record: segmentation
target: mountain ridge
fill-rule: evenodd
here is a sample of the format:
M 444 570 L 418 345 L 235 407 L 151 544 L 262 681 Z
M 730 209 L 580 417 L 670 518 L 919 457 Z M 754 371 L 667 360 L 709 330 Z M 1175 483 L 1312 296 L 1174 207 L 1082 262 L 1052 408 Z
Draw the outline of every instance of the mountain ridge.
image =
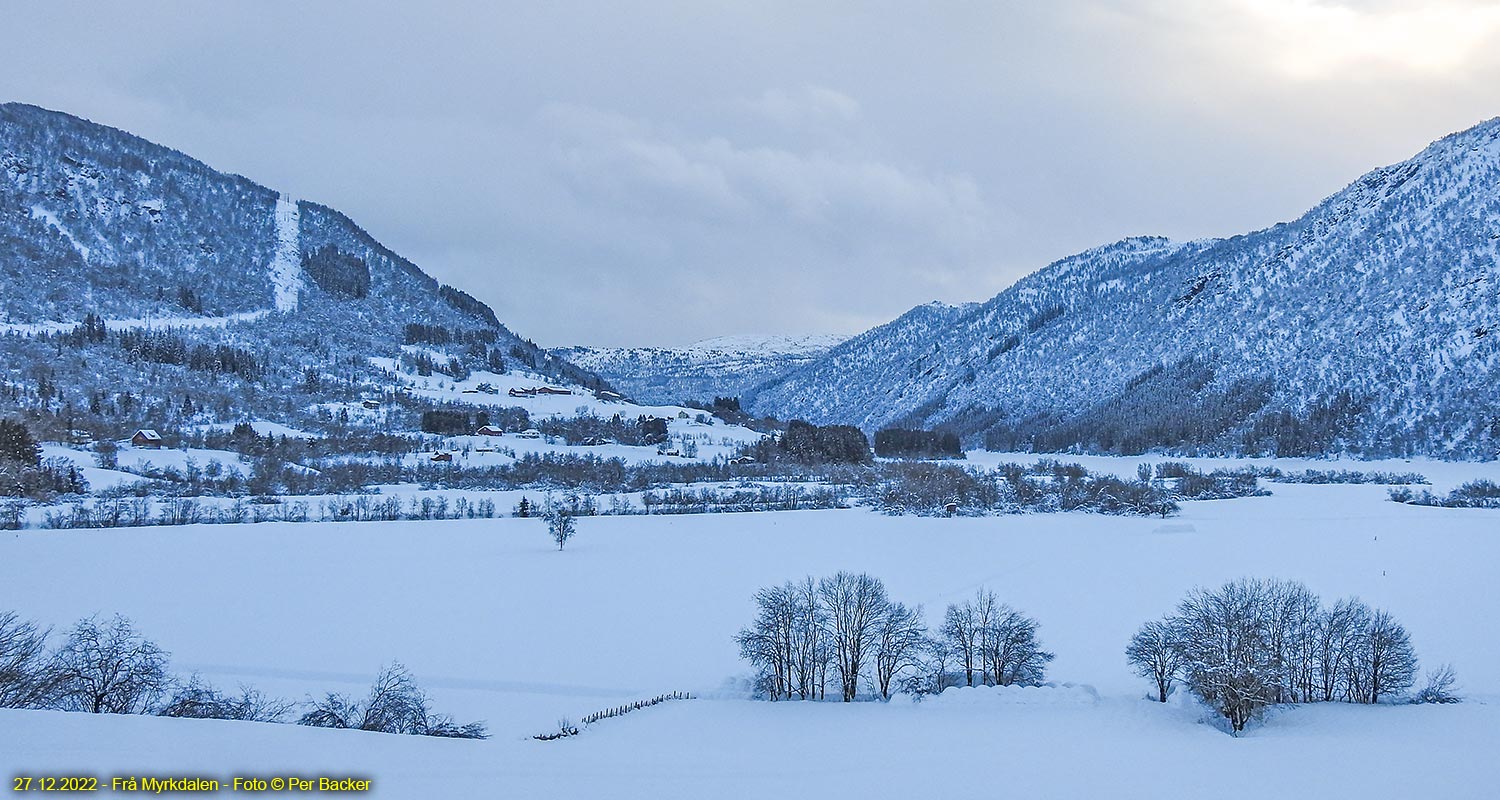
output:
M 772 376 L 781 374 L 820 355 L 846 338 L 834 335 L 742 335 L 711 338 L 680 347 L 603 348 L 578 346 L 554 349 L 558 355 L 600 375 L 633 397 L 644 402 L 706 401 L 717 396 L 734 397 Z
M 989 446 L 1136 452 L 1151 448 L 1290 453 L 1335 452 L 1496 457 L 1500 410 L 1484 391 L 1500 374 L 1492 330 L 1497 319 L 1497 245 L 1500 241 L 1500 117 L 1437 140 L 1409 160 L 1370 171 L 1296 219 L 1238 236 L 1178 243 L 1152 237 L 1122 240 L 1059 260 L 928 331 L 888 323 L 751 392 L 747 406 L 756 413 L 799 414 L 817 422 L 845 422 L 871 429 L 890 425 L 943 426 Z M 1167 418 L 1191 418 L 1187 429 Z
M 6 357 L 0 383 L 10 394 L 8 405 L 44 417 L 83 407 L 119 411 L 112 401 L 133 391 L 160 397 L 142 411 L 138 397 L 125 402 L 136 422 L 169 425 L 185 405 L 201 417 L 204 397 L 223 416 L 256 415 L 272 403 L 280 413 L 319 398 L 335 388 L 343 396 L 390 393 L 389 380 L 370 358 L 414 359 L 409 345 L 437 348 L 444 359 L 413 366 L 459 376 L 480 369 L 522 368 L 560 382 L 602 390 L 608 383 L 514 333 L 482 302 L 455 287 L 446 286 L 329 205 L 286 197 L 243 176 L 223 173 L 181 152 L 115 128 L 32 105 L 0 103 L 0 287 L 0 349 Z M 236 370 L 192 355 L 197 347 L 231 354 Z

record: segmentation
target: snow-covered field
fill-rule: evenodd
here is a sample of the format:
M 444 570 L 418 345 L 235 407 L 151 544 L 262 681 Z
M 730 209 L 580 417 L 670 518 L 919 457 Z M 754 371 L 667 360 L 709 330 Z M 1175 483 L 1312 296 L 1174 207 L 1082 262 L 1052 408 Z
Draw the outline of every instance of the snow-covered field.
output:
M 862 510 L 670 517 L 601 517 L 581 520 L 576 540 L 557 553 L 537 519 L 6 532 L 0 539 L 0 606 L 57 627 L 94 612 L 123 613 L 173 654 L 175 668 L 296 698 L 328 691 L 360 691 L 382 664 L 396 658 L 410 666 L 444 712 L 490 722 L 493 740 L 464 742 L 240 723 L 121 718 L 24 711 L 0 712 L 0 772 L 178 773 L 228 775 L 251 770 L 374 777 L 378 796 L 877 797 L 1012 795 L 1031 797 L 1485 797 L 1500 777 L 1500 640 L 1489 621 L 1500 617 L 1493 567 L 1500 558 L 1500 512 L 1403 506 L 1385 500 L 1385 487 L 1274 485 L 1272 497 L 1190 503 L 1172 520 L 1058 514 L 962 519 L 886 517 Z M 1247 575 L 1301 579 L 1327 599 L 1353 594 L 1391 611 L 1408 627 L 1425 666 L 1452 661 L 1469 702 L 1450 707 L 1328 705 L 1279 709 L 1238 740 L 1223 733 L 1190 704 L 1150 704 L 1121 652 L 1137 625 L 1170 609 L 1187 588 Z M 746 700 L 733 635 L 752 615 L 751 594 L 762 585 L 840 569 L 864 570 L 883 578 L 895 599 L 925 605 L 929 623 L 982 584 L 1040 620 L 1043 643 L 1058 654 L 1048 677 L 1072 687 L 957 691 L 923 703 L 771 704 Z M 674 689 L 704 695 L 599 723 L 576 738 L 544 744 L 527 737 L 592 711 Z

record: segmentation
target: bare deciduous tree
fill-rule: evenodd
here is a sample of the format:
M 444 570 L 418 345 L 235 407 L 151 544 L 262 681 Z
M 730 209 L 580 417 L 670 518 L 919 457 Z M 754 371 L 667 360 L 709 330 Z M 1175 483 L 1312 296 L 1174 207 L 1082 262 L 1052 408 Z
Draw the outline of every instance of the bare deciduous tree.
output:
M 396 661 L 382 669 L 365 700 L 356 700 L 341 694 L 329 694 L 300 718 L 299 724 L 317 727 L 344 728 L 389 733 L 435 736 L 454 738 L 486 738 L 485 725 L 478 722 L 458 726 L 446 715 L 434 715 L 429 711 L 427 698 L 406 668 Z
M 57 703 L 64 709 L 100 713 L 146 713 L 168 688 L 167 653 L 135 632 L 129 620 L 117 614 L 108 625 L 100 625 L 95 617 L 81 620 L 70 633 L 66 642 L 53 661 L 57 683 Z
M 14 612 L 0 612 L 0 708 L 34 708 L 46 706 L 51 700 L 56 687 L 55 674 L 48 659 L 46 642 L 49 632 L 28 621 L 21 620 Z
M 826 629 L 831 643 L 835 667 L 839 675 L 842 699 L 847 703 L 857 696 L 860 677 L 876 643 L 880 622 L 889 604 L 885 588 L 879 580 L 867 574 L 855 574 L 842 571 L 819 582 L 818 593 L 827 611 Z
M 922 608 L 918 606 L 914 608 L 908 607 L 901 603 L 894 603 L 888 605 L 878 624 L 875 653 L 876 687 L 882 698 L 890 699 L 893 680 L 904 671 L 918 668 L 927 643 L 926 627 L 922 620 Z
M 1039 683 L 1043 678 L 1045 666 L 1055 656 L 1041 649 L 1036 637 L 1038 622 L 1000 602 L 992 591 L 980 588 L 973 599 L 950 605 L 945 613 L 942 636 L 955 660 L 963 666 L 966 685 L 975 685 L 976 673 L 980 685 L 1000 685 Z
M 1349 669 L 1360 638 L 1369 623 L 1370 609 L 1356 599 L 1339 600 L 1332 608 L 1319 613 L 1316 631 L 1316 654 L 1318 686 L 1323 701 L 1350 700 L 1348 679 Z
M 1036 633 L 1039 626 L 1035 620 L 1003 604 L 994 609 L 984 637 L 986 671 L 997 685 L 1034 685 L 1042 682 L 1046 664 L 1053 660 L 1054 654 L 1041 649 Z
M 157 713 L 161 716 L 191 718 L 222 719 L 261 722 L 282 722 L 291 711 L 293 704 L 287 701 L 269 697 L 255 689 L 242 685 L 238 696 L 228 695 L 204 681 L 195 674 L 172 692 L 169 700 Z
M 549 533 L 561 551 L 576 532 L 576 517 L 581 516 L 592 516 L 596 511 L 592 499 L 584 499 L 575 494 L 570 493 L 563 501 L 557 501 L 549 495 L 545 500 L 541 516 L 548 526 Z
M 1373 704 L 1388 696 L 1405 692 L 1414 682 L 1417 660 L 1406 630 L 1387 611 L 1379 610 L 1371 615 L 1369 624 L 1359 642 L 1351 668 L 1351 684 L 1356 687 L 1354 694 L 1359 702 Z
M 979 625 L 973 605 L 967 601 L 962 604 L 950 604 L 946 611 L 941 632 L 944 640 L 958 663 L 962 665 L 965 675 L 966 685 L 973 686 L 975 669 L 979 664 L 980 659 L 979 636 Z
M 1456 693 L 1455 687 L 1456 677 L 1453 667 L 1445 664 L 1427 674 L 1424 687 L 1412 698 L 1414 703 L 1448 704 L 1461 702 L 1461 698 Z
M 1155 682 L 1159 702 L 1165 703 L 1170 695 L 1173 684 L 1183 666 L 1180 648 L 1176 640 L 1173 626 L 1169 621 L 1159 620 L 1146 623 L 1135 635 L 1126 649 L 1127 658 L 1138 674 Z
M 1195 590 L 1180 604 L 1175 628 L 1185 663 L 1185 681 L 1194 693 L 1228 719 L 1234 732 L 1242 731 L 1247 723 L 1267 705 L 1276 702 L 1283 679 L 1270 644 L 1265 610 L 1267 590 L 1262 581 L 1241 580 L 1231 582 L 1216 591 Z

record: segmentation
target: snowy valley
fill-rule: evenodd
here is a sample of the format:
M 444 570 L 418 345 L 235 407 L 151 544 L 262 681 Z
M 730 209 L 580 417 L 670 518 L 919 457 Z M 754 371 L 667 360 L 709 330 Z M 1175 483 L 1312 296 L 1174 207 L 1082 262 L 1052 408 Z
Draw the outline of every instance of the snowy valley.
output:
M 542 347 L 509 327 L 481 299 L 435 279 L 335 210 L 212 168 L 176 151 L 64 113 L 0 104 L 0 754 L 8 776 L 336 776 L 371 780 L 374 797 L 1104 797 L 1482 798 L 1500 778 L 1500 643 L 1481 622 L 1500 616 L 1492 569 L 1500 555 L 1500 337 L 1500 120 L 1442 139 L 1408 162 L 1374 171 L 1296 221 L 1225 240 L 1128 239 L 1058 260 L 983 303 L 928 303 L 859 336 L 730 336 L 678 348 Z

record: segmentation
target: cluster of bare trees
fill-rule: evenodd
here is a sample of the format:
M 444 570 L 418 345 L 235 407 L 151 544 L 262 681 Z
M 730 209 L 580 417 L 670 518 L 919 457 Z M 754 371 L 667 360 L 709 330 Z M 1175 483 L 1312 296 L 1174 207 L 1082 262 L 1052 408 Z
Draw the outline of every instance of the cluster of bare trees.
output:
M 94 713 L 152 713 L 172 687 L 165 652 L 135 632 L 129 621 L 119 615 L 104 624 L 94 617 L 78 621 L 58 650 L 48 650 L 49 630 L 19 618 L 12 612 L 0 612 L 0 707 L 47 708 Z
M 194 675 L 182 680 L 169 671 L 169 653 L 136 632 L 130 620 L 118 615 L 104 622 L 94 616 L 81 620 L 67 633 L 58 649 L 49 649 L 50 631 L 9 612 L 0 612 L 0 708 L 41 708 L 92 713 L 135 714 L 284 723 L 299 704 L 270 697 L 243 685 L 236 694 L 224 692 Z M 455 724 L 450 717 L 430 713 L 427 699 L 405 668 L 396 662 L 383 669 L 367 697 L 357 700 L 331 693 L 299 718 L 299 724 L 445 737 L 482 738 L 487 735 L 483 723 Z
M 944 618 L 941 642 L 962 671 L 966 685 L 993 685 L 1030 685 L 1042 682 L 1046 666 L 1055 655 L 1042 650 L 1037 638 L 1037 622 L 1000 601 L 992 591 L 981 588 L 973 599 L 949 606 Z
M 1041 683 L 1046 665 L 1054 657 L 1039 647 L 1036 622 L 999 602 L 993 593 L 981 589 L 975 599 L 949 606 L 937 637 L 929 635 L 921 607 L 891 601 L 881 580 L 864 573 L 841 572 L 821 579 L 809 577 L 760 590 L 755 597 L 758 617 L 736 636 L 743 657 L 757 669 L 757 691 L 769 699 L 821 700 L 832 683 L 843 702 L 857 699 L 862 685 L 886 700 L 897 690 L 915 693 L 939 691 L 957 683 L 998 685 Z
M 1153 681 L 1157 698 L 1164 702 L 1179 681 L 1228 720 L 1238 732 L 1265 707 L 1275 704 L 1337 701 L 1370 704 L 1391 700 L 1412 688 L 1418 661 L 1406 629 L 1386 611 L 1374 609 L 1357 599 L 1342 599 L 1327 608 L 1305 585 L 1296 581 L 1240 579 L 1213 590 L 1196 589 L 1181 601 L 1175 614 L 1145 624 L 1132 639 L 1125 653 L 1139 674 Z M 1451 673 L 1449 669 L 1441 686 L 1428 686 L 1438 696 L 1450 699 Z

